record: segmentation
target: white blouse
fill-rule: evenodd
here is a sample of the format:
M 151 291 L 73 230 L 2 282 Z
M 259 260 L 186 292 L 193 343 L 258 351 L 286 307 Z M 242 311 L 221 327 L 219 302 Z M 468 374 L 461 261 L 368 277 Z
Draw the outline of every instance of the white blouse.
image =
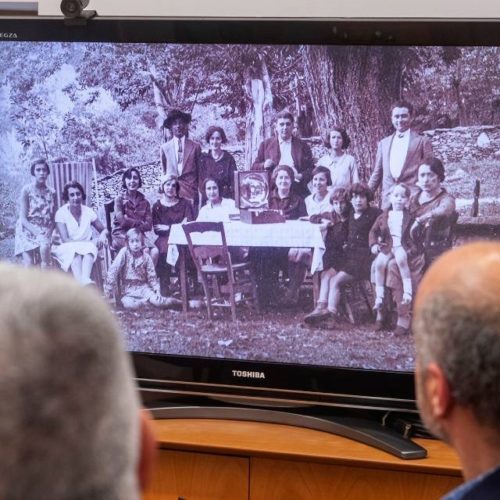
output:
M 322 166 L 328 168 L 330 172 L 332 181 L 332 185 L 331 189 L 338 187 L 349 187 L 360 180 L 357 165 L 354 157 L 346 153 L 345 153 L 337 159 L 332 157 L 330 154 L 326 154 L 319 159 L 316 166 Z

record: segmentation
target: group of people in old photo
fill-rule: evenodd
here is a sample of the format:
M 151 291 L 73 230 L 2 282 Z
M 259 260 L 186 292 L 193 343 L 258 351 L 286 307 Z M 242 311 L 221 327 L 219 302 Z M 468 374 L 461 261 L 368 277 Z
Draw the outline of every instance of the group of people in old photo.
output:
M 267 209 L 279 211 L 287 220 L 306 219 L 309 223 L 321 225 L 325 246 L 317 300 L 301 309 L 310 311 L 303 319 L 306 324 L 318 326 L 326 323 L 333 326 L 341 320 L 342 295 L 346 284 L 371 281 L 374 291 L 373 308 L 376 314 L 375 330 L 387 328 L 386 305 L 387 289 L 395 300 L 397 312 L 396 333 L 409 332 L 412 300 L 428 260 L 424 246 L 426 229 L 431 221 L 441 221 L 443 243 L 455 210 L 454 198 L 440 185 L 445 177 L 444 165 L 433 154 L 430 140 L 412 128 L 413 107 L 409 102 L 397 101 L 389 111 L 394 133 L 380 140 L 370 178 L 363 180 L 355 158 L 349 153 L 350 141 L 349 131 L 337 124 L 322 132 L 327 153 L 315 160 L 309 144 L 294 133 L 294 116 L 286 110 L 277 113 L 274 120 L 274 135 L 261 143 L 251 169 L 268 172 L 271 180 Z M 104 293 L 110 298 L 119 294 L 122 307 L 134 309 L 147 305 L 166 308 L 179 307 L 180 301 L 174 295 L 171 281 L 173 267 L 167 260 L 171 226 L 197 220 L 229 223 L 239 212 L 235 198 L 236 159 L 223 146 L 228 142 L 224 129 L 214 123 L 205 133 L 206 148 L 189 138 L 190 114 L 178 109 L 171 109 L 163 124 L 172 137 L 161 146 L 157 180 L 158 193 L 153 198 L 142 191 L 141 169 L 133 167 L 123 171 L 121 193 L 115 198 L 111 231 L 99 219 L 96 212 L 85 203 L 87 194 L 82 184 L 73 180 L 64 186 L 61 207 L 56 210 L 55 190 L 47 184 L 51 166 L 44 160 L 35 160 L 31 166 L 33 181 L 22 188 L 15 237 L 15 253 L 25 265 L 57 266 L 73 275 L 83 285 L 93 284 L 93 269 L 100 246 L 109 244 L 113 259 L 104 279 Z M 311 263 L 312 248 L 252 247 L 231 249 L 232 260 L 249 260 L 253 263 L 260 306 L 296 310 L 301 300 L 301 288 Z M 433 245 L 438 248 L 440 236 L 438 230 Z

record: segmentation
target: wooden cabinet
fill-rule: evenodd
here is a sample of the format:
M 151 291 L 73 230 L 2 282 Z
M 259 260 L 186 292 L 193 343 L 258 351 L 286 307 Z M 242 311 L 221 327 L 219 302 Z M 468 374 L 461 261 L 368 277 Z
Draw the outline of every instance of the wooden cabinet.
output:
M 281 425 L 250 422 L 206 420 L 179 420 L 156 421 L 155 425 L 160 448 L 158 464 L 150 487 L 144 496 L 145 500 L 175 499 L 198 500 L 331 500 L 377 500 L 381 499 L 400 500 L 436 500 L 462 482 L 458 460 L 453 450 L 439 441 L 416 440 L 428 450 L 428 459 L 405 461 L 383 452 L 344 438 L 317 431 Z
M 249 485 L 249 459 L 208 454 L 161 450 L 158 455 L 158 463 L 149 488 L 143 500 L 177 500 L 181 498 L 187 500 L 215 499 L 222 500 L 247 500 Z

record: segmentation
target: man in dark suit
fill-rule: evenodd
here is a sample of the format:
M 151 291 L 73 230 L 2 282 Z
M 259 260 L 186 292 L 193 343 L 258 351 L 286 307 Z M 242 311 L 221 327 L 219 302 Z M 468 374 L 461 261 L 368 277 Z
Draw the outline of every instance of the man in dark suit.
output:
M 422 417 L 429 430 L 452 446 L 458 454 L 466 483 L 444 498 L 448 500 L 471 499 L 491 500 L 500 498 L 500 248 L 500 244 L 482 241 L 462 246 L 444 254 L 429 268 L 420 285 L 416 297 L 413 327 L 417 351 L 415 376 L 417 399 Z
M 160 153 L 163 174 L 172 175 L 176 176 L 180 185 L 179 196 L 191 201 L 196 209 L 198 206 L 198 180 L 201 151 L 200 145 L 188 138 L 188 126 L 191 121 L 191 115 L 182 111 L 177 109 L 172 109 L 168 114 L 164 122 L 164 127 L 170 130 L 172 134 L 172 138 L 161 146 Z
M 398 101 L 391 107 L 391 119 L 395 132 L 381 140 L 378 145 L 375 165 L 368 183 L 370 188 L 374 192 L 382 183 L 382 208 L 389 208 L 389 193 L 392 186 L 397 183 L 404 183 L 412 188 L 412 192 L 416 191 L 416 187 L 418 168 L 425 157 L 432 156 L 432 146 L 429 139 L 411 129 L 413 107 L 410 103 L 403 101 Z
M 287 111 L 282 111 L 276 115 L 275 131 L 276 129 L 276 136 L 263 141 L 260 145 L 256 159 L 252 166 L 252 170 L 269 170 L 271 173 L 277 165 L 287 165 L 293 169 L 295 176 L 294 191 L 298 194 L 302 196 L 309 194 L 307 185 L 311 179 L 311 175 L 313 168 L 312 153 L 308 145 L 304 141 L 292 135 L 294 119 L 293 115 Z

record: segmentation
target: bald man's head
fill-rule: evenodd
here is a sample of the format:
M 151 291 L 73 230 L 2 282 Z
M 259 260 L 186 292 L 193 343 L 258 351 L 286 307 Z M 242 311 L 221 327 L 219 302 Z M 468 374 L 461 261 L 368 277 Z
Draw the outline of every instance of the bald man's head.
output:
M 434 362 L 442 369 L 450 385 L 454 401 L 471 409 L 479 420 L 485 424 L 500 428 L 500 243 L 478 242 L 459 247 L 445 254 L 434 263 L 425 275 L 419 287 L 415 303 L 414 329 L 417 352 L 417 367 L 424 372 L 429 363 Z

